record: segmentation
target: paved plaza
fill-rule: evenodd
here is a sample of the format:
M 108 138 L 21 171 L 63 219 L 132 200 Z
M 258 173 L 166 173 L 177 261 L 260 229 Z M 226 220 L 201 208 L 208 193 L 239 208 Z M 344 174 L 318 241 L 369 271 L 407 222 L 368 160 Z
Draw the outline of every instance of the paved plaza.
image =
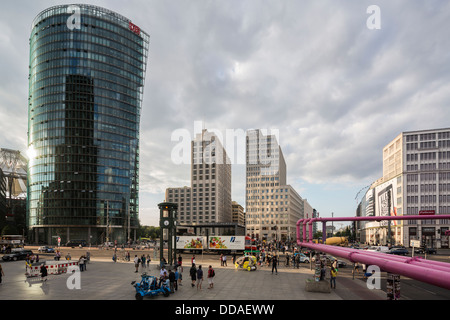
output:
M 184 267 L 182 284 L 176 292 L 168 297 L 160 296 L 151 298 L 147 297 L 143 300 L 258 300 L 385 300 L 386 296 L 384 292 L 377 290 L 369 290 L 362 280 L 343 277 L 338 277 L 337 288 L 328 293 L 305 292 L 305 281 L 312 278 L 313 272 L 308 265 L 303 265 L 298 269 L 288 268 L 282 265 L 278 269 L 278 274 L 272 274 L 270 267 L 263 267 L 251 272 L 242 270 L 236 270 L 230 261 L 226 267 L 222 267 L 216 259 L 198 257 L 197 262 L 205 271 L 205 280 L 200 291 L 192 287 L 189 275 L 189 267 Z M 157 266 L 153 261 L 147 269 L 142 269 L 136 274 L 133 262 L 114 262 L 106 258 L 98 258 L 92 260 L 87 266 L 87 270 L 80 273 L 80 288 L 70 289 L 70 274 L 49 275 L 47 281 L 43 282 L 38 278 L 25 278 L 25 261 L 9 262 L 1 262 L 5 275 L 0 286 L 0 300 L 135 300 L 135 289 L 131 284 L 132 280 L 139 282 L 141 271 L 145 271 L 151 275 L 160 275 Z M 208 289 L 208 284 L 206 280 L 206 272 L 210 263 L 214 267 L 216 274 L 213 289 Z

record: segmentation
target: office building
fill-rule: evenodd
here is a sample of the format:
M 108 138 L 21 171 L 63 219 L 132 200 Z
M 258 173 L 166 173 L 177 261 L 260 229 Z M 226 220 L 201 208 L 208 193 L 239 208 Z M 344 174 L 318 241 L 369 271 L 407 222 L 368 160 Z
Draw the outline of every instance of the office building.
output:
M 286 184 L 286 165 L 281 148 L 278 143 L 275 135 L 264 135 L 261 130 L 256 129 L 247 131 L 246 145 L 246 233 L 253 237 L 269 240 L 275 239 L 280 240 L 295 240 L 296 236 L 296 222 L 307 214 L 312 217 L 312 207 L 307 203 L 305 212 L 305 202 L 292 186 Z
M 60 237 L 62 243 L 75 239 L 85 240 L 93 244 L 108 241 L 123 243 L 133 237 L 133 232 L 138 226 L 139 198 L 139 128 L 149 43 L 149 35 L 120 14 L 93 5 L 81 4 L 54 6 L 43 11 L 33 20 L 30 42 L 29 88 L 28 111 L 28 143 L 30 158 L 28 170 L 28 220 L 31 242 L 54 243 L 55 237 Z
M 362 202 L 362 215 L 416 215 L 425 214 L 429 215 L 450 214 L 450 128 L 403 132 L 383 148 L 383 177 L 376 181 L 367 192 Z M 449 219 L 438 219 L 434 220 L 420 220 L 394 221 L 390 225 L 386 222 L 376 222 L 366 223 L 362 234 L 367 242 L 374 243 L 385 243 L 390 241 L 388 231 L 390 226 L 390 235 L 393 243 L 409 246 L 411 240 L 421 240 L 429 247 L 438 248 L 449 248 L 449 240 L 445 233 L 450 227 Z
M 221 142 L 214 133 L 208 131 L 204 128 L 201 133 L 197 134 L 195 138 L 191 143 L 191 187 L 175 188 L 166 188 L 166 201 L 178 204 L 178 219 L 180 224 L 190 225 L 194 224 L 223 223 L 227 223 L 232 221 L 231 178 L 231 164 L 226 152 Z
M 235 201 L 233 201 L 232 204 L 232 221 L 241 225 L 245 225 L 245 214 L 244 209 L 240 204 Z

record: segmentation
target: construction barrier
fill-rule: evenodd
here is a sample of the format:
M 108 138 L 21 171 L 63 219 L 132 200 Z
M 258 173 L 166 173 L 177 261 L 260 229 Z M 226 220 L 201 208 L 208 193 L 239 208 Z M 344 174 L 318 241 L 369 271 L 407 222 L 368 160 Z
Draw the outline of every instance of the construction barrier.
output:
M 68 269 L 72 269 L 74 268 L 78 269 L 78 261 L 72 261 L 46 261 L 32 264 L 26 263 L 26 277 L 36 277 L 41 275 L 40 270 L 43 263 L 46 268 L 48 275 L 53 275 L 58 274 L 67 273 Z

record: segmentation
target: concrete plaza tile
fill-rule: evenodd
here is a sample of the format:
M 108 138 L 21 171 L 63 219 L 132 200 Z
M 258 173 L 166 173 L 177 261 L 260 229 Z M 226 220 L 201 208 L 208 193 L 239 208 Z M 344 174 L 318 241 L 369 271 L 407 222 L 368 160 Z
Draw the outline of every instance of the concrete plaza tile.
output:
M 5 274 L 3 282 L 0 286 L 0 300 L 7 300 L 135 300 L 135 290 L 131 283 L 133 281 L 141 281 L 140 273 L 135 273 L 134 263 L 114 263 L 110 261 L 92 261 L 87 266 L 87 271 L 80 272 L 80 281 L 81 289 L 69 289 L 67 284 L 70 275 L 65 274 L 49 276 L 47 282 L 43 283 L 37 278 L 27 279 L 24 274 L 24 262 L 16 262 L 2 263 Z M 207 279 L 203 280 L 202 290 L 198 291 L 190 285 L 189 269 L 185 267 L 183 274 L 183 284 L 178 291 L 168 297 L 159 296 L 151 299 L 172 300 L 307 300 L 311 299 L 326 300 L 340 300 L 339 296 L 334 293 L 326 294 L 304 292 L 305 280 L 312 276 L 312 271 L 305 267 L 298 269 L 279 268 L 278 274 L 272 274 L 270 268 L 263 268 L 250 272 L 242 270 L 237 270 L 231 266 L 226 267 L 214 266 L 216 273 L 213 289 L 208 289 Z M 155 263 L 143 270 L 154 276 L 160 275 Z

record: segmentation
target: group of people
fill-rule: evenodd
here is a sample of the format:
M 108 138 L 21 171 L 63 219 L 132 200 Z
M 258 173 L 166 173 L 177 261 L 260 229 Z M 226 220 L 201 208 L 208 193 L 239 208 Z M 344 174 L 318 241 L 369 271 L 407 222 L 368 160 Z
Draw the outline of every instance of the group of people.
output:
M 197 287 L 197 290 L 202 290 L 202 285 L 204 277 L 203 268 L 202 270 L 202 265 L 198 265 L 198 269 L 195 263 L 192 263 L 190 270 L 191 283 L 191 287 Z M 211 265 L 210 264 L 207 273 L 208 289 L 213 289 L 214 285 L 215 270 L 213 269 Z
M 135 272 L 137 273 L 139 270 L 140 265 L 143 269 L 150 266 L 151 258 L 149 254 L 145 255 L 146 254 L 142 254 L 139 258 L 138 255 L 135 255 L 134 260 L 135 268 L 136 268 Z M 113 255 L 113 259 L 114 261 L 114 257 Z M 115 260 L 114 262 L 116 262 Z
M 182 280 L 182 268 L 180 265 L 176 265 L 174 268 L 167 271 L 164 265 L 163 265 L 160 270 L 160 280 L 159 285 L 160 287 L 163 282 L 169 283 L 170 292 L 174 293 L 179 289 L 177 288 L 183 284 L 181 284 Z
M 336 289 L 336 280 L 338 272 L 338 264 L 337 260 L 335 260 L 331 262 L 330 269 L 330 286 L 332 289 Z M 321 261 L 320 266 L 320 279 L 318 280 L 322 281 L 325 280 L 326 276 L 326 265 L 324 261 Z

